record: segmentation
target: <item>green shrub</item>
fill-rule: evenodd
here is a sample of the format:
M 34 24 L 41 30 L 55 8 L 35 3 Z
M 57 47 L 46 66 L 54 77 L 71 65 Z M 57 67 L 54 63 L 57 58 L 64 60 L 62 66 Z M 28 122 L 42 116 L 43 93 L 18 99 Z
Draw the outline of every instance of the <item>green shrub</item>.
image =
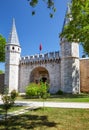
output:
M 63 91 L 61 90 L 57 90 L 59 91 L 55 94 L 62 95 L 63 93 Z
M 38 84 L 32 83 L 30 83 L 29 86 L 26 87 L 26 95 L 30 97 L 37 96 L 38 96 L 39 91 L 39 87 Z
M 48 95 L 46 94 L 48 91 L 48 86 L 44 83 L 42 82 L 38 84 L 34 83 L 30 83 L 29 86 L 26 87 L 26 95 L 29 97 L 43 97 L 43 95 Z
M 18 96 L 18 92 L 17 94 L 16 90 L 12 90 L 10 94 L 12 101 L 15 101 L 17 96 Z

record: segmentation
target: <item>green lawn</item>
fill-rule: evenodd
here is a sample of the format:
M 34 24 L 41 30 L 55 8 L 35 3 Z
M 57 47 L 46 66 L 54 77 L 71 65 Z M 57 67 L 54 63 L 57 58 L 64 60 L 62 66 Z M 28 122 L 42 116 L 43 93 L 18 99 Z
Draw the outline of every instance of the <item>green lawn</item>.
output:
M 51 95 L 47 100 L 47 101 L 60 102 L 89 102 L 89 94 L 64 94 L 62 95 Z M 20 96 L 16 99 L 18 100 L 22 100 L 31 101 L 43 101 L 43 99 L 33 98 L 34 99 L 26 98 L 26 96 Z
M 8 130 L 89 130 L 89 109 L 69 109 L 53 108 L 45 108 L 45 112 L 42 108 L 34 111 L 30 111 L 27 113 L 17 116 L 12 117 L 9 119 L 8 120 Z M 4 123 L 4 121 L 0 121 L 0 128 L 1 130 L 5 130 Z
M 8 112 L 12 112 L 22 110 L 20 109 L 25 109 L 27 107 L 25 106 L 14 106 L 10 108 Z M 0 107 L 0 114 L 4 114 L 3 106 L 1 104 Z

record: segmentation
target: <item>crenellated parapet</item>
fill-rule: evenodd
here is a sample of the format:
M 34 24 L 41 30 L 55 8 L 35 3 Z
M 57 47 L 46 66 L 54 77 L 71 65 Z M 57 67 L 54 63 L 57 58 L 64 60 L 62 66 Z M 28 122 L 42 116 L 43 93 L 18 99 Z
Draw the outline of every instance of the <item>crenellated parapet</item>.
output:
M 43 62 L 57 61 L 61 60 L 60 59 L 60 52 L 58 51 L 54 52 L 51 52 L 43 54 L 38 54 L 24 57 L 21 57 L 20 62 L 20 64 L 30 63 Z

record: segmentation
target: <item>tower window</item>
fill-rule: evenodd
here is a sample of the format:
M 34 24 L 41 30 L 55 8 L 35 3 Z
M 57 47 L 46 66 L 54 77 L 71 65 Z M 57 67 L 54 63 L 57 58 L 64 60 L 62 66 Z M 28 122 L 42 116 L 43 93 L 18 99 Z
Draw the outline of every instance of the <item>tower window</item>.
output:
M 13 50 L 16 48 L 12 47 L 12 51 Z
M 9 47 L 7 47 L 7 50 L 9 50 Z
M 19 47 L 18 50 L 19 52 Z

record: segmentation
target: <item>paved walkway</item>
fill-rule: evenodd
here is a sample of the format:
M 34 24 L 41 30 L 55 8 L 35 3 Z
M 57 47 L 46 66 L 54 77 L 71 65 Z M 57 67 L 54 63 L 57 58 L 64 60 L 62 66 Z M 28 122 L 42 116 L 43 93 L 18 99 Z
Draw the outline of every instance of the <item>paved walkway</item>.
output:
M 78 103 L 72 102 L 45 102 L 44 105 L 45 103 L 45 107 L 52 107 L 65 108 L 89 108 L 89 103 L 82 103 L 76 102 Z M 16 101 L 15 103 L 18 105 L 28 106 L 33 107 L 42 107 L 43 106 L 43 102 L 27 101 Z M 0 104 L 2 104 L 2 102 L 0 99 Z
M 82 103 L 68 102 L 44 102 L 45 107 L 52 107 L 65 108 L 89 108 L 89 103 Z M 39 102 L 27 101 L 16 101 L 16 104 L 27 106 L 31 106 L 34 107 L 32 106 L 37 107 L 42 107 L 43 106 L 43 102 Z
M 15 116 L 18 115 L 23 114 L 29 111 L 30 110 L 39 109 L 39 107 L 29 107 L 31 106 L 24 108 L 13 112 L 9 112 L 7 117 Z M 0 120 L 4 119 L 5 117 L 6 116 L 2 114 L 1 116 L 0 114 Z

